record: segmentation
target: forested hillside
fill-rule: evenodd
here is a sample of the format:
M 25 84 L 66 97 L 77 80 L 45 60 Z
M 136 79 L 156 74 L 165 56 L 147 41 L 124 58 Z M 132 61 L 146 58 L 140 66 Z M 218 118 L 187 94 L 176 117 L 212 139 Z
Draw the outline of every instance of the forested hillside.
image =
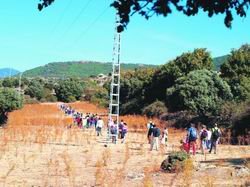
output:
M 29 70 L 26 71 L 22 74 L 26 77 L 52 77 L 59 78 L 78 77 L 84 77 L 95 76 L 101 73 L 103 74 L 107 74 L 111 72 L 112 68 L 112 64 L 110 63 L 90 62 L 85 62 L 79 61 L 77 62 L 60 62 L 50 63 L 44 66 L 42 66 Z M 135 64 L 122 64 L 121 66 L 122 70 L 125 70 L 138 68 L 153 67 L 157 67 L 153 65 Z
M 213 63 L 215 67 L 215 68 L 218 72 L 220 70 L 220 66 L 224 63 L 225 63 L 227 59 L 229 56 L 230 55 L 223 55 L 225 56 L 221 56 L 219 57 L 213 58 Z
M 5 78 L 6 77 L 15 75 L 19 73 L 19 71 L 14 69 L 8 68 L 4 68 L 0 69 L 0 78 Z

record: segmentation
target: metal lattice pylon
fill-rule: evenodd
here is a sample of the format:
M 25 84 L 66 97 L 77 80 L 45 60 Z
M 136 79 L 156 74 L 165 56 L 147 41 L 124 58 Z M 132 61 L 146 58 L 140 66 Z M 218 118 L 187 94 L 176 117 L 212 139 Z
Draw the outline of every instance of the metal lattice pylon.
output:
M 112 138 L 112 137 L 116 139 L 117 142 L 118 137 L 118 133 L 119 113 L 119 109 L 120 89 L 120 51 L 121 39 L 121 35 L 118 31 L 117 29 L 119 25 L 119 16 L 117 13 L 116 18 L 115 28 L 114 39 L 113 51 L 112 60 L 112 75 L 110 89 L 110 96 L 109 111 L 109 115 L 108 119 L 109 121 L 111 120 L 116 123 L 113 124 L 116 125 L 116 129 L 117 133 L 115 135 L 111 135 L 111 130 L 109 126 L 108 131 L 108 139 Z

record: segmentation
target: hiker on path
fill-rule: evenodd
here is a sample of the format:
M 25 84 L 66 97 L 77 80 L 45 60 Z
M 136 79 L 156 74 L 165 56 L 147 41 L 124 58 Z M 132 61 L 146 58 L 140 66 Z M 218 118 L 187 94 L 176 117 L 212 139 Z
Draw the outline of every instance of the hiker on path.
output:
M 119 133 L 118 138 L 122 139 L 122 130 L 124 126 L 124 121 L 122 119 L 121 122 L 120 122 L 118 127 L 119 129 Z
M 205 125 L 202 125 L 202 131 L 201 129 L 199 136 L 200 134 L 200 147 L 203 155 L 204 154 L 206 153 L 207 145 L 207 140 L 208 134 L 207 129 Z
M 148 143 L 151 144 L 151 137 L 153 129 L 154 123 L 152 121 L 149 121 L 148 125 L 147 123 L 148 134 L 147 132 Z
M 184 137 L 183 138 L 180 142 L 181 144 L 180 148 L 183 152 L 184 151 L 188 153 L 189 149 L 188 136 L 187 135 Z
M 122 139 L 121 143 L 125 143 L 126 136 L 128 131 L 127 124 L 125 123 L 124 122 L 123 127 L 121 133 L 121 139 Z
M 161 143 L 165 145 L 166 146 L 167 146 L 168 138 L 168 131 L 167 127 L 165 127 L 162 133 L 162 136 Z
M 212 128 L 211 144 L 211 147 L 209 153 L 211 153 L 214 148 L 214 154 L 218 153 L 217 152 L 217 145 L 219 141 L 220 135 L 221 137 L 221 133 L 220 129 L 219 129 L 217 124 L 215 122 L 214 127 L 215 128 Z
M 117 135 L 118 131 L 117 126 L 117 121 L 114 121 L 113 125 L 112 123 L 110 129 L 112 141 L 112 143 L 116 143 L 117 141 Z
M 159 138 L 161 134 L 160 130 L 155 124 L 153 125 L 152 134 L 151 146 L 150 150 L 152 151 L 155 146 L 157 151 L 158 151 L 159 147 Z
M 96 127 L 97 136 L 101 135 L 102 137 L 102 129 L 104 125 L 104 122 L 101 118 L 100 116 L 97 122 Z
M 211 146 L 211 139 L 212 133 L 209 127 L 207 130 L 208 136 L 207 137 L 207 141 L 206 145 L 208 150 L 210 150 Z
M 192 146 L 193 154 L 194 156 L 196 153 L 196 144 L 197 136 L 197 132 L 196 128 L 195 128 L 193 123 L 192 122 L 189 126 L 188 130 L 186 131 L 188 131 L 187 135 L 188 143 L 188 152 L 189 154 L 190 150 Z

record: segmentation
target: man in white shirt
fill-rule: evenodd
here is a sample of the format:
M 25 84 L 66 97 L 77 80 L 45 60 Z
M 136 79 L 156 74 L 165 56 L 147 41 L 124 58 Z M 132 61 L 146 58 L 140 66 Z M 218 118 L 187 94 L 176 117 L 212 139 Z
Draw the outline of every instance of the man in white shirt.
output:
M 96 128 L 97 136 L 101 135 L 102 137 L 102 132 L 101 132 L 104 125 L 104 122 L 101 118 L 100 116 L 97 122 Z
M 208 129 L 207 132 L 208 136 L 207 137 L 207 149 L 209 150 L 211 146 L 211 139 L 212 133 L 210 129 Z

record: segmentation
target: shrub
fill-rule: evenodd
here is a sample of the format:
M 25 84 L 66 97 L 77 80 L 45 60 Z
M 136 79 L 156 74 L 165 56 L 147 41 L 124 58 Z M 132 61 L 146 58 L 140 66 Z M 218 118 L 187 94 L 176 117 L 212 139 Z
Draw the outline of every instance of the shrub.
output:
M 148 116 L 149 117 L 156 117 L 154 116 L 158 117 L 162 114 L 167 112 L 167 109 L 164 103 L 160 101 L 156 101 L 151 104 L 143 108 L 143 109 L 142 113 Z
M 217 72 L 210 71 L 203 69 L 205 70 L 198 70 L 190 72 L 187 76 L 184 76 L 177 79 L 175 85 L 167 90 L 167 102 L 171 109 L 175 111 L 186 110 L 191 111 L 196 114 L 200 116 L 217 115 L 220 111 L 222 104 L 226 101 L 230 101 L 233 95 L 232 94 L 229 85 L 223 80 L 219 76 Z
M 161 169 L 165 170 L 163 171 L 173 172 L 177 172 L 181 170 L 183 170 L 184 166 L 185 166 L 185 162 L 189 157 L 189 155 L 185 152 L 181 151 L 179 152 L 173 152 L 169 154 L 168 158 L 163 161 L 161 165 Z
M 36 98 L 32 98 L 28 95 L 24 95 L 24 103 L 27 104 L 36 104 L 40 103 Z
M 17 93 L 14 89 L 8 88 L 0 88 L 0 125 L 6 123 L 6 122 L 8 118 L 8 112 L 10 112 L 17 109 L 21 108 L 23 104 L 23 101 L 22 96 Z
M 45 97 L 45 100 L 48 102 L 57 102 L 57 97 L 53 95 L 49 95 Z

